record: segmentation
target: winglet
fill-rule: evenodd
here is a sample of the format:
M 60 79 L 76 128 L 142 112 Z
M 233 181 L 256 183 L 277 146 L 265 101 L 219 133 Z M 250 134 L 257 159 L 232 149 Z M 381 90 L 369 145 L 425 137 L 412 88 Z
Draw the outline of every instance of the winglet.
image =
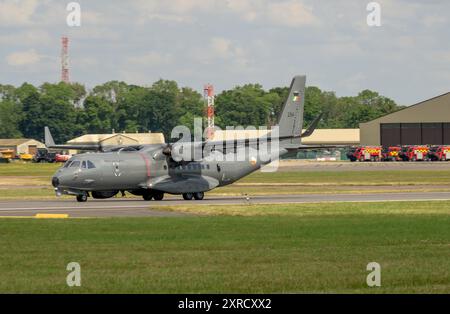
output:
M 55 143 L 52 136 L 50 131 L 48 127 L 49 126 L 45 126 L 44 131 L 45 141 L 45 145 L 48 147 L 54 146 L 55 144 Z
M 323 115 L 323 113 L 322 113 L 317 116 L 305 131 L 301 134 L 301 138 L 310 136 L 313 133 L 321 119 Z

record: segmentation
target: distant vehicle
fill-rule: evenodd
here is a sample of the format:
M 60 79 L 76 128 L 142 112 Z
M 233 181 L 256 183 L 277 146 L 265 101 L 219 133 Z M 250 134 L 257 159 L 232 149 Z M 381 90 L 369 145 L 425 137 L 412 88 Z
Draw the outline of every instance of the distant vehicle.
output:
M 389 146 L 391 147 L 387 147 L 383 148 L 382 153 L 382 160 L 385 161 L 398 161 L 402 160 L 400 157 L 401 147 L 399 146 Z
M 15 157 L 14 155 L 14 151 L 10 149 L 6 149 L 4 150 L 0 150 L 0 154 L 1 158 L 9 160 L 14 158 Z
M 55 162 L 56 157 L 56 153 L 50 152 L 45 148 L 38 148 L 36 153 L 33 158 L 33 161 L 39 163 L 51 163 Z
M 425 145 L 414 145 L 410 146 L 403 146 L 401 152 L 400 151 L 400 156 L 403 161 L 425 161 L 429 160 L 428 154 L 429 150 L 429 147 Z
M 18 156 L 20 160 L 27 161 L 31 161 L 33 159 L 33 155 L 32 154 L 22 153 L 20 154 L 18 155 L 20 156 Z
M 450 160 L 450 146 L 445 145 L 442 145 L 438 146 L 434 146 L 429 149 L 428 154 L 428 158 L 433 161 L 445 161 Z
M 347 156 L 351 162 L 358 161 L 362 162 L 365 161 L 380 161 L 381 159 L 381 147 L 379 146 L 363 146 L 359 147 L 352 147 L 347 154 Z
M 69 160 L 71 156 L 72 155 L 64 154 L 56 154 L 55 159 L 56 162 L 65 162 Z

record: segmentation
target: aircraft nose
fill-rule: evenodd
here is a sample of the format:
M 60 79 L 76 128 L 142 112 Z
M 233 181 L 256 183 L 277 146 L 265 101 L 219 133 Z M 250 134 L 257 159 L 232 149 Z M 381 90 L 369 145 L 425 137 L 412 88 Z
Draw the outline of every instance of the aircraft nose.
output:
M 58 187 L 59 183 L 60 185 L 59 178 L 57 177 L 53 177 L 52 180 L 52 184 L 55 188 Z

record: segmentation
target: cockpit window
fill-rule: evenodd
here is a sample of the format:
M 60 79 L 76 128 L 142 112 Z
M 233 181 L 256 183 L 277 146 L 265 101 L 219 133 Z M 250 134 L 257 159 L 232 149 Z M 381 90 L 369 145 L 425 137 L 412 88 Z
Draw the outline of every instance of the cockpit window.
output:
M 80 165 L 80 161 L 74 161 L 70 164 L 70 168 L 78 168 Z
M 82 161 L 81 166 L 82 169 L 86 169 L 87 167 L 87 161 Z
M 66 168 L 68 168 L 72 162 L 71 160 L 70 160 L 66 162 L 63 167 Z
M 94 166 L 93 162 L 89 161 L 87 161 L 88 168 L 90 169 L 95 168 L 95 164 Z

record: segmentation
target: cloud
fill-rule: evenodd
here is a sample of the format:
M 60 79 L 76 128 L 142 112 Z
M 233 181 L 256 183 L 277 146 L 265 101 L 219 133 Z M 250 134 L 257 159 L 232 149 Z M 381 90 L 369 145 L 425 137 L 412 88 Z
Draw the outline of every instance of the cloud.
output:
M 164 65 L 169 64 L 172 60 L 172 58 L 170 54 L 163 54 L 156 52 L 152 51 L 143 55 L 130 57 L 128 58 L 128 62 L 133 64 L 147 66 L 153 66 Z
M 297 27 L 307 25 L 314 25 L 319 23 L 319 21 L 313 14 L 311 9 L 306 7 L 299 1 L 291 0 L 293 1 L 289 1 L 278 3 L 273 3 L 269 4 L 267 10 L 267 14 L 270 20 L 275 24 L 285 26 L 293 27 Z
M 0 36 L 0 44 L 5 45 L 15 45 L 19 44 L 24 45 L 46 45 L 50 44 L 52 39 L 50 35 L 47 31 L 43 30 L 32 29 L 30 30 L 23 31 L 12 33 L 8 33 Z
M 237 15 L 246 22 L 261 22 L 280 26 L 295 27 L 318 24 L 318 20 L 312 12 L 312 9 L 304 5 L 302 1 L 298 0 L 286 0 L 281 2 L 265 0 L 213 0 L 209 1 L 199 0 L 179 0 L 163 1 L 148 0 L 146 1 L 138 1 L 134 3 L 136 7 L 141 15 L 139 21 L 156 19 L 173 21 L 178 22 L 192 22 L 199 13 L 205 13 L 217 16 L 231 13 Z
M 33 64 L 38 63 L 41 59 L 41 55 L 40 55 L 33 49 L 26 51 L 16 52 L 9 54 L 6 58 L 8 64 L 12 66 L 20 66 Z
M 234 61 L 233 62 L 242 66 L 246 65 L 248 62 L 245 51 L 243 48 L 233 43 L 228 39 L 220 37 L 214 37 L 210 40 L 209 47 L 209 51 L 211 52 L 210 57 L 215 58 Z
M 5 26 L 15 26 L 26 25 L 31 23 L 31 18 L 35 12 L 37 5 L 37 0 L 4 0 L 0 2 L 0 25 Z

